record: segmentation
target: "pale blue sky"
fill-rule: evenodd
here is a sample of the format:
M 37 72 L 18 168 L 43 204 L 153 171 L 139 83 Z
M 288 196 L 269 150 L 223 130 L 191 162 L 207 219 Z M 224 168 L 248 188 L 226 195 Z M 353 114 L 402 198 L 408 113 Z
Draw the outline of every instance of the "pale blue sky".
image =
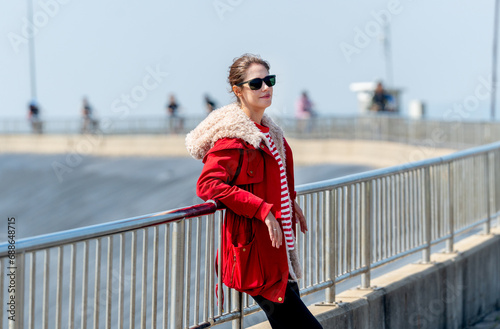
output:
M 307 89 L 321 114 L 347 114 L 357 112 L 356 97 L 348 88 L 351 82 L 371 81 L 385 78 L 382 44 L 378 37 L 367 36 L 363 41 L 355 31 L 381 27 L 373 13 L 385 10 L 391 19 L 394 85 L 403 89 L 403 113 L 411 99 L 422 99 L 433 118 L 488 118 L 490 102 L 480 78 L 490 81 L 494 1 L 451 0 L 433 1 L 390 0 L 328 1 L 259 0 L 153 1 L 40 0 L 34 2 L 39 28 L 35 35 L 38 95 L 44 118 L 79 117 L 82 96 L 87 94 L 99 117 L 128 114 L 129 117 L 163 115 L 168 94 L 175 92 L 185 114 L 202 114 L 204 110 L 202 95 L 208 91 L 221 106 L 231 101 L 226 81 L 228 68 L 234 58 L 246 52 L 259 54 L 271 63 L 271 72 L 278 76 L 271 112 L 293 116 L 295 101 L 302 89 Z M 28 47 L 25 42 L 26 1 L 3 1 L 0 6 L 0 118 L 25 118 L 30 97 L 28 59 Z M 347 44 L 360 47 L 348 60 L 340 48 Z M 134 94 L 128 104 L 122 96 L 127 94 Z M 155 77 L 151 77 L 151 71 L 157 71 Z

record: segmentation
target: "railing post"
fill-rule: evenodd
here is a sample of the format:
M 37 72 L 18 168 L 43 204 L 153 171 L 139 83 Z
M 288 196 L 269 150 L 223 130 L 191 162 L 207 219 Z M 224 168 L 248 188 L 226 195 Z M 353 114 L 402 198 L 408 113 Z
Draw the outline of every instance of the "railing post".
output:
M 100 306 L 100 290 L 101 258 L 101 238 L 98 238 L 94 241 L 96 242 L 95 249 L 96 256 L 95 257 L 95 269 L 94 292 L 94 324 L 93 328 L 95 329 L 99 328 Z M 48 298 L 47 301 L 48 303 Z
M 492 217 L 491 214 L 490 186 L 490 182 L 489 167 L 490 169 L 489 160 L 489 152 L 485 152 L 485 177 L 486 199 L 486 208 L 487 220 L 485 224 L 485 228 L 486 234 L 490 234 L 491 232 Z
M 371 275 L 371 232 L 372 214 L 373 204 L 374 200 L 372 195 L 373 187 L 373 181 L 365 183 L 364 204 L 364 216 L 362 217 L 361 238 L 361 252 L 362 266 L 366 267 L 366 270 L 361 275 L 361 289 L 367 289 L 370 287 Z
M 170 312 L 171 328 L 177 329 L 181 329 L 183 325 L 183 299 L 184 277 L 184 231 L 185 223 L 183 219 L 181 221 L 173 223 L 172 238 L 172 272 L 170 288 L 171 286 L 171 297 L 170 299 L 171 303 Z
M 454 249 L 454 179 L 453 166 L 451 162 L 448 162 L 448 193 L 449 215 L 449 231 L 450 237 L 446 241 L 446 253 L 452 253 Z
M 432 234 L 431 227 L 431 186 L 430 171 L 431 173 L 430 167 L 426 167 L 424 173 L 425 186 L 424 187 L 424 198 L 425 202 L 424 207 L 424 236 L 426 248 L 423 251 L 423 256 L 422 263 L 430 263 L 431 245 L 431 232 Z
M 233 289 L 231 289 L 232 297 L 232 303 L 233 301 L 232 310 L 234 311 L 236 310 L 240 312 L 240 314 L 237 318 L 232 321 L 232 329 L 243 329 L 243 320 L 242 293 L 237 291 Z
M 335 295 L 336 259 L 337 252 L 336 248 L 336 244 L 335 227 L 337 219 L 335 216 L 335 209 L 334 205 L 335 201 L 335 197 L 334 190 L 331 190 L 326 193 L 327 201 L 327 215 L 325 219 L 325 236 L 327 245 L 325 256 L 325 267 L 327 272 L 325 276 L 325 280 L 331 280 L 334 284 L 330 287 L 326 288 L 325 293 L 325 299 L 326 303 L 330 304 L 335 302 Z
M 17 254 L 14 262 L 14 266 L 7 266 L 7 275 L 12 270 L 14 270 L 16 274 L 15 277 L 15 291 L 10 290 L 8 297 L 10 301 L 12 297 L 15 298 L 15 321 L 8 320 L 9 325 L 9 329 L 20 329 L 24 328 L 23 321 L 25 312 L 24 311 L 24 259 L 25 253 L 21 252 L 23 253 Z M 11 265 L 11 260 L 7 259 L 6 264 Z M 7 317 L 9 317 L 11 313 L 6 313 Z M 8 283 L 11 277 L 7 276 Z M 1 305 L 2 309 L 5 305 Z
M 49 319 L 48 318 L 49 310 L 51 306 L 49 303 L 49 299 L 50 291 L 49 293 L 50 281 L 50 249 L 44 249 L 44 268 L 42 289 L 43 293 L 42 301 L 42 319 L 41 323 L 42 325 L 42 329 L 48 329 L 48 323 Z
M 158 307 L 157 303 L 158 289 L 158 251 L 159 237 L 158 226 L 154 226 L 153 231 L 153 258 L 152 279 L 151 310 L 152 314 L 151 323 L 151 328 L 157 328 L 157 315 L 156 317 Z
M 19 256 L 19 260 L 20 266 L 18 266 L 18 270 L 19 270 L 18 274 L 20 279 L 19 282 L 20 283 L 19 288 L 20 304 L 17 305 L 18 310 L 19 314 L 19 320 L 18 324 L 19 328 L 24 328 L 24 314 L 25 314 L 24 310 L 25 280 L 25 275 L 24 270 L 26 266 L 25 263 L 25 257 L 26 253 L 22 252 Z
M 217 263 L 217 285 L 218 313 L 219 315 L 223 314 L 224 310 L 223 291 L 222 274 L 221 276 L 222 270 L 222 262 L 220 259 Z M 224 212 L 220 211 L 219 214 L 219 219 L 217 229 L 218 235 L 219 233 L 218 245 L 217 247 L 219 255 L 221 255 L 223 250 L 222 246 L 224 241 L 223 225 L 224 219 Z M 230 312 L 230 305 L 227 306 Z M 197 294 L 197 289 L 195 289 L 195 290 Z M 196 315 L 196 310 L 195 313 Z
M 494 211 L 496 219 L 496 225 L 500 230 L 500 217 L 499 213 L 500 207 L 500 153 L 498 149 L 494 155 L 493 154 L 494 160 L 493 165 L 494 171 L 493 169 L 494 175 L 493 189 L 494 191 Z
M 0 305 L 4 306 L 7 301 L 6 299 L 4 302 L 4 286 L 8 286 L 8 284 L 4 283 L 6 279 L 6 273 L 4 273 L 4 269 L 7 265 L 8 259 L 8 257 L 5 258 L 6 262 L 5 264 L 2 257 L 1 259 L 0 257 Z M 0 323 L 3 323 L 4 319 L 4 308 L 0 306 Z M 9 314 L 8 312 L 5 312 L 5 316 L 8 318 Z M 9 296 L 7 293 L 6 297 L 9 298 Z

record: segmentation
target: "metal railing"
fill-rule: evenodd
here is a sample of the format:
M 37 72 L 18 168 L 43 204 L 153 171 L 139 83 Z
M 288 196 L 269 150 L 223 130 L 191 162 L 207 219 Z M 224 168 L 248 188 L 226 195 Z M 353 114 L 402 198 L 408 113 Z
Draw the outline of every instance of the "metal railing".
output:
M 205 117 L 201 116 L 197 116 L 175 117 L 171 118 L 166 116 L 145 116 L 141 117 L 129 117 L 125 118 L 115 117 L 108 117 L 97 119 L 95 128 L 88 128 L 85 132 L 89 132 L 101 134 L 157 134 L 186 133 L 196 127 Z M 68 119 L 48 119 L 42 120 L 42 132 L 45 134 L 75 134 L 84 133 L 84 121 L 80 119 L 66 118 Z M 16 119 L 0 119 L 0 134 L 24 134 L 32 132 L 31 124 L 28 120 Z
M 7 320 L 11 314 L 2 307 L 0 313 L 0 327 L 8 328 L 200 328 L 231 321 L 236 329 L 242 327 L 244 316 L 260 310 L 249 296 L 240 294 L 223 286 L 215 274 L 215 254 L 221 243 L 220 235 L 224 213 L 211 203 L 20 240 L 15 243 L 16 252 L 14 264 L 10 264 L 8 243 L 0 244 L 0 296 L 0 306 L 15 298 L 15 322 Z M 297 245 L 304 270 L 304 278 L 300 281 L 301 295 L 325 290 L 325 304 L 335 303 L 335 285 L 348 278 L 361 275 L 361 288 L 369 288 L 372 269 L 417 252 L 422 252 L 422 262 L 430 262 L 431 246 L 446 241 L 446 252 L 452 252 L 454 240 L 459 235 L 481 226 L 487 234 L 500 214 L 500 143 L 494 143 L 442 157 L 305 185 L 297 187 L 299 202 L 308 220 L 309 232 L 305 235 L 298 233 Z M 6 271 L 15 266 L 15 292 L 6 288 L 11 283 Z
M 432 148 L 439 147 L 449 147 L 461 149 L 492 143 L 500 140 L 500 123 L 483 121 L 442 121 L 426 119 L 416 120 L 394 115 L 369 115 L 346 117 L 329 116 L 323 117 L 318 117 L 308 120 L 299 120 L 292 118 L 277 117 L 275 119 L 286 132 L 288 136 L 302 138 L 321 138 L 388 141 L 422 145 Z
M 451 147 L 459 149 L 496 142 L 500 140 L 500 122 L 474 121 L 458 121 L 416 120 L 393 115 L 382 115 L 378 114 L 359 116 L 326 116 L 316 117 L 309 120 L 298 120 L 294 118 L 279 116 L 274 117 L 289 137 L 304 138 L 328 138 L 389 141 L 423 145 L 427 147 Z M 99 128 L 93 133 L 106 135 L 121 134 L 167 134 L 174 133 L 185 134 L 194 128 L 205 117 L 197 116 L 189 116 L 170 119 L 163 116 L 154 117 L 104 118 L 99 121 Z M 43 124 L 43 133 L 56 134 L 76 134 L 81 133 L 83 121 L 74 119 L 62 119 L 60 120 L 45 120 Z M 10 134 L 29 133 L 31 129 L 27 120 L 13 119 L 1 119 L 0 124 L 0 134 Z

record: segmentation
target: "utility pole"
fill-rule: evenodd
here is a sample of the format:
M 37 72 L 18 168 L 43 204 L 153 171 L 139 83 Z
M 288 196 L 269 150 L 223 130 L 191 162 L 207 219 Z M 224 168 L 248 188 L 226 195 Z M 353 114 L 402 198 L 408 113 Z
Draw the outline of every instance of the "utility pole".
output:
M 499 0 L 495 0 L 494 17 L 493 45 L 492 71 L 491 99 L 491 120 L 493 121 L 495 120 L 496 104 L 496 96 L 497 88 L 496 90 L 497 80 L 497 61 L 498 39 L 498 20 Z
M 37 99 L 36 71 L 35 50 L 34 38 L 35 36 L 33 31 L 33 35 L 29 37 L 29 59 L 30 75 L 30 79 L 31 101 L 36 101 Z M 27 0 L 27 4 L 28 20 L 33 23 L 33 0 Z
M 383 43 L 384 53 L 386 76 L 386 86 L 394 87 L 393 86 L 393 80 L 392 57 L 391 51 L 390 30 L 390 22 L 387 22 L 387 23 L 384 28 L 384 32 Z

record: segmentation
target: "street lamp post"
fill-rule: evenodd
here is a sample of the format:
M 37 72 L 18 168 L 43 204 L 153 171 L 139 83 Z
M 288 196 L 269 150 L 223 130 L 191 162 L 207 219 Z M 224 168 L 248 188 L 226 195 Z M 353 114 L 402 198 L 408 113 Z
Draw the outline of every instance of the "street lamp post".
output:
M 499 4 L 500 0 L 495 0 L 494 17 L 493 45 L 492 71 L 491 99 L 491 120 L 493 121 L 495 120 L 496 102 L 496 91 L 497 69 L 497 61 L 498 39 L 498 16 Z
M 31 100 L 33 101 L 37 101 L 36 70 L 35 54 L 34 33 L 29 39 L 29 56 L 30 76 L 30 80 Z M 27 0 L 28 20 L 33 21 L 33 0 Z
M 395 87 L 393 85 L 393 76 L 392 55 L 391 46 L 390 23 L 388 22 L 385 27 L 384 32 L 383 42 L 384 54 L 385 65 L 386 75 L 386 84 L 391 87 Z

